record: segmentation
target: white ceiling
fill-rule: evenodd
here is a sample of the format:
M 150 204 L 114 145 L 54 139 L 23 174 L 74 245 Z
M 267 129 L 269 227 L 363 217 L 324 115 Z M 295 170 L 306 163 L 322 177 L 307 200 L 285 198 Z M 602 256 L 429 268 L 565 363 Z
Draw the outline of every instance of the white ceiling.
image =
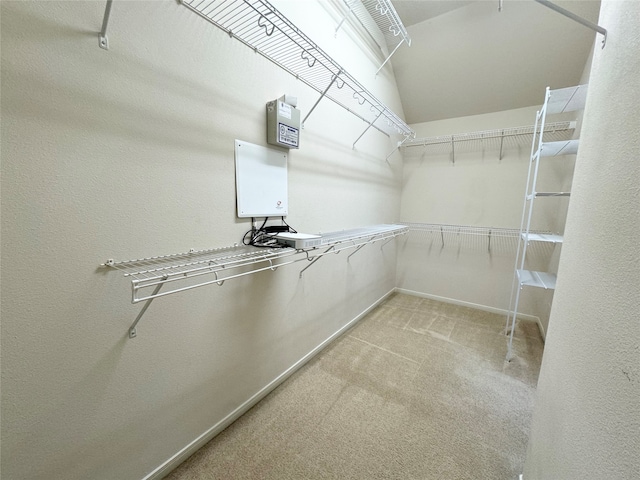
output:
M 392 0 L 412 39 L 411 47 L 401 46 L 391 59 L 407 123 L 411 124 L 443 119 L 500 111 L 542 104 L 545 87 L 560 88 L 578 84 L 593 44 L 600 48 L 602 36 L 583 26 L 532 0 L 504 0 L 502 11 L 498 11 L 499 0 L 442 1 L 438 0 Z M 554 3 L 594 23 L 598 22 L 600 0 L 554 0 Z

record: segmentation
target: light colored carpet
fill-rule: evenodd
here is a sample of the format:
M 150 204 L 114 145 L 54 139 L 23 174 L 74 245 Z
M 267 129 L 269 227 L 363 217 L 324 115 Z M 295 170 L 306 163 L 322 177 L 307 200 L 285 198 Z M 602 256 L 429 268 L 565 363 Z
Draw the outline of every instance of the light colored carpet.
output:
M 534 323 L 520 322 L 514 340 L 515 359 L 506 364 L 505 316 L 401 294 L 394 294 L 238 420 L 196 453 L 167 477 L 171 480 L 222 479 L 400 479 L 404 480 L 515 479 L 522 471 L 533 401 L 543 346 L 537 327 Z

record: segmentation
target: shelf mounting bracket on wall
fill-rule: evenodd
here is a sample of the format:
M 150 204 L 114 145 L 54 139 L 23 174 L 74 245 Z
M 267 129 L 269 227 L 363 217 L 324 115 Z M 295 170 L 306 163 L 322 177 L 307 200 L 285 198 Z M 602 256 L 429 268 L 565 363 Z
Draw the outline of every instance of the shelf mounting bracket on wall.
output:
M 309 268 L 321 258 L 335 248 L 336 247 L 332 245 L 321 254 L 314 257 L 308 257 L 308 258 L 310 262 L 306 267 L 301 270 L 299 274 L 299 278 L 303 278 L 303 272 Z
M 138 315 L 129 329 L 129 338 L 134 338 L 137 336 L 137 332 L 136 327 L 138 323 L 155 297 L 158 293 L 164 284 L 161 283 L 156 286 L 152 294 L 152 298 L 149 298 L 145 303 Z
M 101 30 L 99 34 L 99 44 L 100 48 L 107 50 L 109 49 L 108 40 L 106 33 L 108 25 L 112 3 L 112 0 L 107 0 L 105 8 L 105 14 L 104 12 L 103 22 Z
M 603 35 L 602 48 L 604 48 L 606 43 L 607 33 L 606 29 L 583 18 L 577 15 L 572 12 L 561 7 L 547 0 L 534 0 L 537 2 L 544 6 L 545 6 L 587 27 Z

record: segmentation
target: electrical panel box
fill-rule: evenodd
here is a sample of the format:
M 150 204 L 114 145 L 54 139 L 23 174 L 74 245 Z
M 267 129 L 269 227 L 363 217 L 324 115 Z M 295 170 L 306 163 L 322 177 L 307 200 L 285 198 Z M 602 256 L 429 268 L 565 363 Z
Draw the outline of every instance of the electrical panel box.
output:
M 297 102 L 297 98 L 286 95 L 266 104 L 267 116 L 267 143 L 281 147 L 288 148 L 299 148 L 300 120 L 300 111 L 296 108 Z

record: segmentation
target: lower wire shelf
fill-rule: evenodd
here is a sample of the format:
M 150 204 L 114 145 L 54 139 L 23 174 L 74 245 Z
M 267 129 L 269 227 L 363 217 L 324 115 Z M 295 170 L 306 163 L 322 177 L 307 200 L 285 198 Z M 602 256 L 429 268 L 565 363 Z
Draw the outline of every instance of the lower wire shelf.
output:
M 405 225 L 386 224 L 322 234 L 322 240 L 319 247 L 304 249 L 296 249 L 289 247 L 275 248 L 265 248 L 243 245 L 205 250 L 193 250 L 183 253 L 116 262 L 110 259 L 100 266 L 122 271 L 125 277 L 131 280 L 132 288 L 132 304 L 207 285 L 216 284 L 221 285 L 227 280 L 267 270 L 275 270 L 279 267 L 306 260 L 311 262 L 303 271 L 325 254 L 334 253 L 350 248 L 359 249 L 369 244 L 384 240 L 390 241 L 397 236 L 407 233 L 408 229 Z
M 234 245 L 229 247 L 198 251 L 118 262 L 108 261 L 102 265 L 123 271 L 125 276 L 132 281 L 132 303 L 135 303 L 215 283 L 222 285 L 224 281 L 248 274 L 271 269 L 297 261 L 293 258 L 298 252 L 292 248 L 264 248 Z M 159 292 L 165 285 L 169 288 Z

